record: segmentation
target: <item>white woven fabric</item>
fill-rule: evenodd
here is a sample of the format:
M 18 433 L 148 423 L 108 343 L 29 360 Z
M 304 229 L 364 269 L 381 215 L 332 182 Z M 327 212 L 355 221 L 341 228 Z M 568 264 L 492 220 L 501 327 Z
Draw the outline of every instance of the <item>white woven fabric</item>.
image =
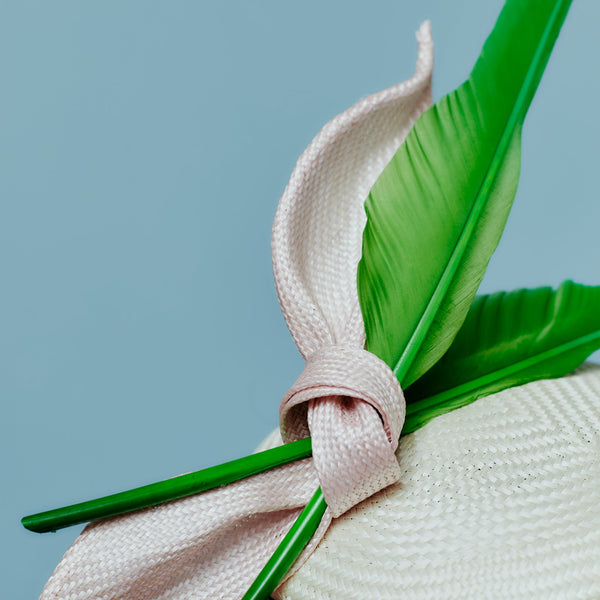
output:
M 600 596 L 600 366 L 588 363 L 573 375 L 561 379 L 536 382 L 490 396 L 435 419 L 421 429 L 401 439 L 397 455 L 402 473 L 401 482 L 375 494 L 333 522 L 321 543 L 300 570 L 273 596 L 278 600 L 538 600 L 597 600 Z M 264 445 L 271 445 L 278 436 L 277 431 Z

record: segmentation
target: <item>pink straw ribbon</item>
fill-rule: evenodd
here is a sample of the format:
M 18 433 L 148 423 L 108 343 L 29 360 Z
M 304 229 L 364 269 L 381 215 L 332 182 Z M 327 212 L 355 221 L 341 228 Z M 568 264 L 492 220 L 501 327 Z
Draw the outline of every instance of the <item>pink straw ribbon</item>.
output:
M 322 538 L 331 520 L 361 501 L 398 480 L 400 475 L 395 453 L 405 414 L 403 393 L 389 366 L 364 349 L 364 327 L 357 295 L 356 270 L 361 255 L 362 233 L 366 220 L 363 205 L 370 189 L 421 113 L 431 104 L 431 79 L 433 51 L 428 22 L 423 24 L 418 32 L 419 50 L 416 72 L 411 79 L 366 98 L 328 123 L 303 153 L 281 198 L 273 227 L 272 248 L 275 283 L 282 310 L 295 343 L 306 360 L 305 369 L 283 399 L 280 408 L 281 433 L 286 442 L 312 435 L 313 456 L 223 487 L 146 510 L 89 524 L 67 552 L 42 592 L 41 599 L 86 600 L 96 599 L 169 600 L 240 598 L 266 562 L 320 484 L 329 507 L 315 535 L 290 572 L 288 578 L 303 564 Z
M 286 442 L 312 436 L 313 461 L 325 499 L 333 517 L 338 517 L 356 504 L 398 480 L 400 473 L 395 453 L 405 415 L 405 403 L 401 388 L 389 367 L 377 357 L 363 349 L 346 346 L 326 346 L 310 356 L 301 375 L 283 399 L 280 410 L 282 436 Z

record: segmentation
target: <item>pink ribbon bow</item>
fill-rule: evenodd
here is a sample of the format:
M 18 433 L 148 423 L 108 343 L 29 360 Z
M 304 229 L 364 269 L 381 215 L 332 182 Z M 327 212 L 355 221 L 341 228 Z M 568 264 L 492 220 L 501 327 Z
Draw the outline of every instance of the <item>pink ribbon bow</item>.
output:
M 241 598 L 319 485 L 329 506 L 315 535 L 290 572 L 288 577 L 303 564 L 324 534 L 332 519 L 400 478 L 395 453 L 406 410 L 401 388 L 388 366 L 364 348 L 365 334 L 356 288 L 356 268 L 361 256 L 362 233 L 366 220 L 363 205 L 370 189 L 421 113 L 431 104 L 431 81 L 433 50 L 428 22 L 418 31 L 419 51 L 415 74 L 411 79 L 362 100 L 324 126 L 299 159 L 279 205 L 273 228 L 272 249 L 275 283 L 282 310 L 295 343 L 306 360 L 305 369 L 283 399 L 280 408 L 281 435 L 286 442 L 312 435 L 313 456 L 217 489 L 146 510 L 89 524 L 67 552 L 42 592 L 41 599 L 82 600 L 98 599 L 159 600 Z

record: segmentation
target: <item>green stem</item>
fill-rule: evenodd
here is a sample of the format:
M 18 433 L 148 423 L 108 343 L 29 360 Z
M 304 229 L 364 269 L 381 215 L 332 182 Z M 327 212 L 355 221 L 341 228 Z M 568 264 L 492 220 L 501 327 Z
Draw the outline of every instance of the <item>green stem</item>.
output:
M 97 519 L 109 517 L 145 508 L 191 495 L 233 482 L 311 455 L 311 439 L 308 438 L 216 466 L 131 490 L 89 501 L 24 517 L 21 523 L 29 530 L 40 533 L 51 531 Z M 435 416 L 466 405 L 477 398 L 477 390 L 484 392 L 491 386 L 505 380 L 510 382 L 512 377 L 518 373 L 559 355 L 596 341 L 600 338 L 600 331 L 581 337 L 455 387 L 407 405 L 407 413 L 402 435 L 410 433 L 420 428 Z
M 21 521 L 24 527 L 34 532 L 43 533 L 82 523 L 138 510 L 188 496 L 242 479 L 311 455 L 312 451 L 310 437 L 302 440 L 202 470 L 112 495 L 24 517 Z
M 33 532 L 44 533 L 95 520 L 143 509 L 212 489 L 312 455 L 311 438 L 306 438 L 282 446 L 195 472 L 179 476 L 130 490 L 87 501 L 23 517 L 21 521 L 24 527 Z M 422 417 L 418 415 L 407 415 L 404 432 L 413 431 L 418 428 Z M 414 404 L 415 408 L 428 401 L 425 399 Z
M 25 528 L 38 533 L 48 532 L 98 519 L 105 518 L 154 506 L 204 491 L 248 477 L 299 459 L 306 458 L 312 454 L 310 437 L 305 439 L 192 473 L 179 476 L 163 481 L 96 499 L 24 517 L 21 521 Z M 471 385 L 467 384 L 408 405 L 403 434 L 407 434 L 417 429 L 430 419 L 425 418 L 422 412 L 439 414 L 440 409 L 457 407 L 455 403 L 449 404 L 450 399 L 456 397 L 457 393 L 470 391 Z
M 241 600 L 266 600 L 275 589 L 313 536 L 320 523 L 327 506 L 320 487 L 319 487 L 269 560 Z
M 407 404 L 405 421 L 402 431 L 402 435 L 409 434 L 423 426 L 433 418 L 469 404 L 479 398 L 513 385 L 515 376 L 546 362 L 594 343 L 600 342 L 600 331 L 596 331 L 589 334 L 579 337 L 486 374 L 418 401 Z M 555 373 L 554 377 L 563 374 Z

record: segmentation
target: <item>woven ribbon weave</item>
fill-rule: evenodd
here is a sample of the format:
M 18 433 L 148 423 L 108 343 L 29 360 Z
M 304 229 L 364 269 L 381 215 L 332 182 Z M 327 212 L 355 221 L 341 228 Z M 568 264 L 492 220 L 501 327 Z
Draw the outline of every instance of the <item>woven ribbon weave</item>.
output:
M 356 290 L 356 268 L 361 255 L 362 232 L 366 221 L 363 205 L 368 192 L 421 113 L 431 104 L 431 79 L 433 52 L 428 22 L 418 31 L 419 49 L 416 71 L 412 79 L 364 99 L 326 125 L 301 156 L 282 197 L 273 226 L 272 247 L 275 284 L 285 319 L 299 350 L 307 361 L 305 369 L 280 404 L 281 433 L 286 442 L 312 434 L 313 458 L 293 463 L 227 486 L 144 511 L 90 524 L 66 553 L 41 595 L 42 599 L 80 600 L 126 598 L 130 600 L 241 598 L 319 485 L 329 506 L 317 532 L 290 572 L 296 572 L 316 547 L 333 518 L 397 480 L 401 474 L 395 454 L 406 408 L 399 384 L 385 363 L 363 349 L 365 333 Z

